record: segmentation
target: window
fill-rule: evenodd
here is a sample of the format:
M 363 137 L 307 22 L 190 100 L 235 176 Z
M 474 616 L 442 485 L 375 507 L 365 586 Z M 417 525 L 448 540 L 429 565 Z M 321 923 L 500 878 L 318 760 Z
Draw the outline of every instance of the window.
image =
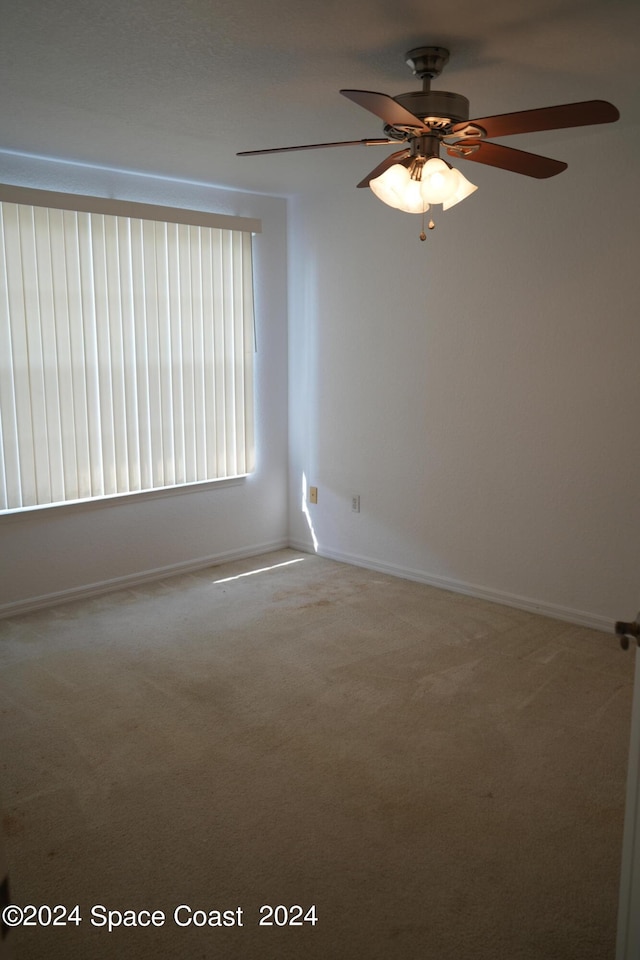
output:
M 125 494 L 244 475 L 253 470 L 253 358 L 254 348 L 251 233 L 260 229 L 259 222 L 233 218 L 4 187 L 0 189 L 0 509 L 4 511 Z

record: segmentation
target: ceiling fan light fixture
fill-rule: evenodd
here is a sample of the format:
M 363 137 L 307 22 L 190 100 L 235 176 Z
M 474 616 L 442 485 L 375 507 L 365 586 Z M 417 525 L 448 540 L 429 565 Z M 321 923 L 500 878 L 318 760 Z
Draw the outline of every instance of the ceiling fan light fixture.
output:
M 469 182 L 458 170 L 439 158 L 432 157 L 427 160 L 423 157 L 415 157 L 410 160 L 392 165 L 378 177 L 369 182 L 370 188 L 379 199 L 388 205 L 408 213 L 425 213 L 431 204 L 442 203 L 444 209 L 448 209 L 474 192 L 478 188 Z

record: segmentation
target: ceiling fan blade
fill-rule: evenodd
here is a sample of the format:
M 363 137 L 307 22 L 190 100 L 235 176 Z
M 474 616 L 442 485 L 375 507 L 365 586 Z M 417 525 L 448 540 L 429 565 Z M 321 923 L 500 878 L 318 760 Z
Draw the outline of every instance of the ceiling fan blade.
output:
M 370 181 L 380 176 L 393 164 L 410 155 L 409 148 L 395 152 L 384 160 L 361 181 L 357 185 L 358 189 L 369 186 Z
M 484 130 L 488 138 L 493 138 L 525 133 L 612 122 L 619 120 L 619 112 L 615 106 L 603 100 L 588 101 L 523 111 L 482 118 L 456 124 L 453 128 L 452 134 L 462 130 L 470 124 L 480 127 Z
M 422 122 L 388 95 L 369 91 L 341 89 L 339 93 L 371 112 L 383 120 L 387 125 L 399 127 L 408 127 L 414 129 L 425 129 Z
M 377 139 L 364 139 L 349 141 L 333 142 L 273 148 L 244 151 L 236 154 L 236 156 L 243 156 L 258 155 L 324 148 L 357 145 L 375 146 L 376 145 L 396 144 L 399 141 L 385 138 L 379 138 Z
M 456 146 L 447 148 L 447 153 L 451 156 L 486 164 L 539 179 L 547 178 L 560 173 L 568 167 L 564 162 L 482 140 L 471 140 L 467 139 Z

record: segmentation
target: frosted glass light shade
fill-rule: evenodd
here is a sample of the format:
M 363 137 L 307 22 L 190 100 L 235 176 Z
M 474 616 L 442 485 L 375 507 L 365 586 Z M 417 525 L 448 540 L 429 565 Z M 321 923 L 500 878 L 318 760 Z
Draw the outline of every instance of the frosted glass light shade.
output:
M 452 169 L 440 158 L 432 157 L 424 164 L 420 183 L 423 197 L 430 203 L 443 203 L 454 193 L 456 185 Z
M 395 164 L 390 167 L 380 176 L 369 183 L 370 188 L 380 200 L 393 207 L 409 213 L 422 213 L 429 209 L 429 205 L 425 200 L 421 191 L 421 185 L 419 181 L 412 180 L 407 167 L 401 164 Z
M 469 196 L 477 190 L 477 186 L 473 184 L 456 168 L 451 168 L 451 172 L 455 177 L 456 184 L 454 192 L 443 203 L 443 210 L 446 210 Z

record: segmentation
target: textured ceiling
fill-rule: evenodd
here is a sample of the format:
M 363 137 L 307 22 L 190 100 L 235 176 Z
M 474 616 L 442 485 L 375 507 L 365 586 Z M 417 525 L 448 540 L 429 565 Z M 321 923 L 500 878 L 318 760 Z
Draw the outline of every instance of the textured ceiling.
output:
M 388 153 L 389 147 L 351 147 L 255 158 L 235 158 L 236 150 L 381 136 L 381 122 L 337 93 L 341 87 L 375 90 L 393 95 L 421 87 L 403 60 L 410 48 L 433 43 L 450 48 L 452 58 L 434 87 L 467 95 L 472 117 L 594 98 L 610 99 L 621 110 L 623 124 L 639 123 L 638 68 L 640 49 L 640 4 L 635 0 L 495 0 L 491 5 L 469 0 L 233 0 L 72 0 L 0 0 L 0 149 L 275 194 L 328 187 L 337 181 L 354 185 Z M 510 139 L 510 145 L 562 158 L 558 146 L 566 132 Z M 596 128 L 598 136 L 607 136 L 607 128 Z

